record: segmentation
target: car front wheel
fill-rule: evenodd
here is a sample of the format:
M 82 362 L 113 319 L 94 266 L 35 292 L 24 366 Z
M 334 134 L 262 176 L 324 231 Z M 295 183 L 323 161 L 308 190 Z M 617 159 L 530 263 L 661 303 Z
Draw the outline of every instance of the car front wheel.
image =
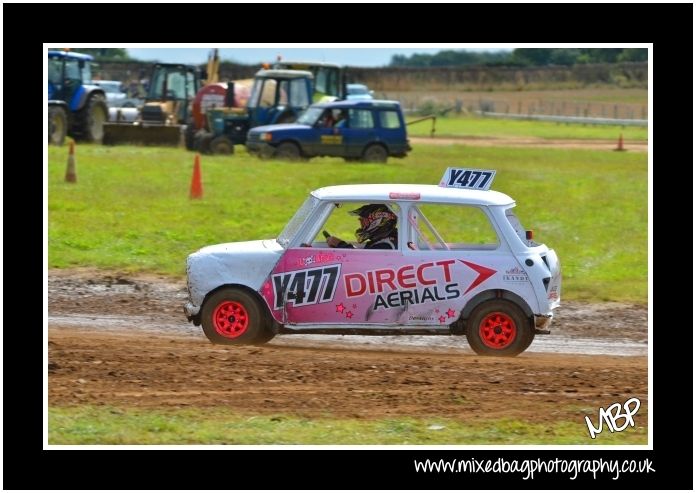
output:
M 527 348 L 531 343 L 534 337 L 534 330 L 531 323 L 519 306 L 508 300 L 498 299 L 484 302 L 475 308 L 468 319 L 466 335 L 471 348 L 478 354 L 496 356 L 516 356 Z
M 239 345 L 262 344 L 273 338 L 274 334 L 271 328 L 272 323 L 269 314 L 257 299 L 251 294 L 239 288 L 223 288 L 209 297 L 203 306 L 201 313 L 201 323 L 205 334 L 211 342 L 216 344 Z
M 300 150 L 298 146 L 291 142 L 284 142 L 279 145 L 276 150 L 275 155 L 277 158 L 289 160 L 294 161 L 300 160 L 301 156 Z

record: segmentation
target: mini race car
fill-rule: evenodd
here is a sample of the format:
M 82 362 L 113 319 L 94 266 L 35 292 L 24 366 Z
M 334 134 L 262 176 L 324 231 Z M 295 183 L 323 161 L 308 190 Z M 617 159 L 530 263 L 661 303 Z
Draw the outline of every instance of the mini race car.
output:
M 513 211 L 515 200 L 504 194 L 489 189 L 496 171 L 448 168 L 439 185 L 378 184 L 331 186 L 313 191 L 276 239 L 221 244 L 205 247 L 187 257 L 187 281 L 189 297 L 184 309 L 189 321 L 201 326 L 211 342 L 222 344 L 263 344 L 278 334 L 314 333 L 395 335 L 402 334 L 465 335 L 476 354 L 514 356 L 528 348 L 537 333 L 547 334 L 553 310 L 560 305 L 561 267 L 555 251 L 534 241 L 532 232 L 524 229 Z M 351 248 L 329 248 L 326 237 L 333 236 L 352 239 L 356 217 L 345 213 L 365 204 L 385 205 L 397 218 L 398 239 L 394 249 L 369 249 L 358 243 Z

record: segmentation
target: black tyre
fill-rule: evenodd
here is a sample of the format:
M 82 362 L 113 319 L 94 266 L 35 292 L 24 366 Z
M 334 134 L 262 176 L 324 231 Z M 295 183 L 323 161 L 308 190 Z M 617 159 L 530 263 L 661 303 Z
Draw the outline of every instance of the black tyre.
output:
M 68 122 L 68 118 L 66 110 L 61 106 L 50 106 L 48 109 L 48 123 L 49 127 L 48 132 L 48 143 L 59 146 L 63 145 L 67 134 Z
M 519 306 L 509 300 L 497 299 L 483 302 L 473 310 L 468 320 L 466 333 L 467 339 L 472 349 L 478 354 L 496 356 L 515 356 L 528 348 L 534 337 L 534 331 L 531 323 Z
M 275 157 L 282 159 L 293 161 L 298 161 L 301 157 L 300 149 L 297 145 L 291 142 L 283 142 L 276 148 Z
M 210 143 L 213 138 L 213 134 L 204 130 L 200 130 L 195 133 L 193 145 L 193 149 L 202 153 L 206 154 L 210 153 Z
M 365 149 L 363 153 L 362 160 L 365 162 L 370 162 L 385 163 L 388 157 L 386 149 L 382 145 L 376 144 L 372 144 Z
M 241 289 L 235 288 L 222 288 L 207 299 L 201 310 L 201 324 L 205 334 L 211 342 L 216 344 L 237 345 L 261 344 L 267 342 L 274 337 L 270 316 L 267 311 L 253 295 Z
M 81 138 L 89 142 L 98 143 L 102 143 L 104 135 L 104 123 L 108 121 L 108 108 L 104 96 L 100 94 L 93 94 L 89 99 L 79 114 L 79 130 Z
M 185 146 L 187 150 L 195 150 L 194 144 L 195 142 L 196 128 L 192 121 L 187 123 L 186 129 L 184 135 Z
M 218 136 L 211 140 L 209 146 L 211 154 L 215 154 L 230 155 L 234 153 L 234 145 L 230 139 L 225 136 Z

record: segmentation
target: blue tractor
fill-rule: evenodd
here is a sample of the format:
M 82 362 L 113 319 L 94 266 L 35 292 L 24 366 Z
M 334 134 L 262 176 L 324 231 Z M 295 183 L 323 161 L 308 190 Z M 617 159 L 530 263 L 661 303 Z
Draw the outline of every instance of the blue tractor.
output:
M 233 154 L 235 145 L 245 145 L 248 129 L 263 125 L 294 122 L 299 114 L 311 104 L 313 89 L 313 74 L 308 71 L 276 69 L 272 70 L 261 70 L 255 74 L 253 86 L 245 108 L 234 107 L 234 82 L 228 83 L 224 106 L 208 108 L 206 112 L 206 128 L 197 131 L 191 140 L 193 149 L 206 153 L 221 154 Z
M 72 137 L 90 142 L 101 143 L 104 135 L 104 124 L 108 118 L 108 110 L 104 90 L 96 85 L 92 85 L 91 64 L 93 56 L 67 51 L 48 51 L 48 81 L 49 143 L 62 144 L 66 133 Z

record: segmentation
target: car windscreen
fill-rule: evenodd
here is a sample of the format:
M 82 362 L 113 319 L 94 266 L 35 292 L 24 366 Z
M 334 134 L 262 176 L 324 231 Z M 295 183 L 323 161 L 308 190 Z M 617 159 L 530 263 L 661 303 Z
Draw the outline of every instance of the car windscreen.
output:
M 296 123 L 301 124 L 310 125 L 310 126 L 314 125 L 324 110 L 322 108 L 310 107 L 301 114 L 296 121 Z
M 320 202 L 320 200 L 315 197 L 310 195 L 288 223 L 278 237 L 277 241 L 283 248 L 287 248 L 292 240 L 297 234 L 299 230 L 306 220 L 312 213 Z

